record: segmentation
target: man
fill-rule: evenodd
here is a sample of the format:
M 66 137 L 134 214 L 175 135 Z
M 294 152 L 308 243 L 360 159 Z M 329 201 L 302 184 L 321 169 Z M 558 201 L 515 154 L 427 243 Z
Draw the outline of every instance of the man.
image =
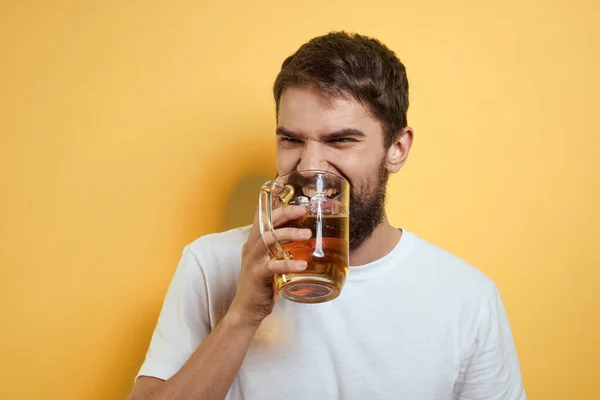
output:
M 350 272 L 341 295 L 333 301 L 314 305 L 298 304 L 283 299 L 274 301 L 272 276 L 304 270 L 306 262 L 295 260 L 271 260 L 255 220 L 253 226 L 205 236 L 186 247 L 167 294 L 148 353 L 130 398 L 134 400 L 147 399 L 436 399 L 526 399 L 509 324 L 496 286 L 482 273 L 452 255 L 409 232 L 390 225 L 385 214 L 385 189 L 389 173 L 397 173 L 406 161 L 413 139 L 413 130 L 407 126 L 408 86 L 405 68 L 393 52 L 375 39 L 343 33 L 333 33 L 312 39 L 284 61 L 274 86 L 277 115 L 277 173 L 281 175 L 295 170 L 316 169 L 339 173 L 351 183 Z M 273 211 L 273 221 L 277 226 L 303 215 L 304 208 L 291 206 Z M 282 228 L 276 230 L 279 240 L 300 241 L 310 237 L 310 230 Z

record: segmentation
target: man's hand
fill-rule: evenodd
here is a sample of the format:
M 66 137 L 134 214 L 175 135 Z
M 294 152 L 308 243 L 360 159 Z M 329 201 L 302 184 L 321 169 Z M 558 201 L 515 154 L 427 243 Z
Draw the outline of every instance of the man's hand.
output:
M 254 224 L 247 241 L 243 246 L 242 253 L 241 273 L 236 295 L 228 312 L 236 313 L 243 319 L 252 324 L 259 325 L 263 319 L 271 313 L 274 303 L 273 278 L 275 274 L 297 273 L 303 271 L 308 266 L 305 260 L 272 260 L 269 252 L 262 238 L 258 224 L 258 213 L 254 219 Z M 277 227 L 302 216 L 308 211 L 302 206 L 286 206 L 273 210 L 272 215 L 273 226 Z M 310 229 L 300 229 L 287 227 L 273 230 L 279 242 L 302 241 L 308 240 L 312 234 Z

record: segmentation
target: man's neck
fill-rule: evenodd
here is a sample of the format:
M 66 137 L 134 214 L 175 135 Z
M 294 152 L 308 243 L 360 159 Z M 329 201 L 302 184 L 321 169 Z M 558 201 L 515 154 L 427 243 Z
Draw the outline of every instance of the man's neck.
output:
M 377 260 L 383 257 L 392 251 L 394 247 L 398 244 L 402 234 L 401 230 L 396 228 L 390 224 L 385 216 L 382 223 L 376 228 L 368 239 L 357 249 L 350 253 L 350 266 L 360 266 Z

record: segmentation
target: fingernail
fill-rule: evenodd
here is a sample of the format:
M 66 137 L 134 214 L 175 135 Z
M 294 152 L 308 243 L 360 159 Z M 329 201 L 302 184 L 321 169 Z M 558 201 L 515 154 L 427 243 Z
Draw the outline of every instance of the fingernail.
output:
M 301 236 L 305 238 L 310 238 L 312 235 L 312 231 L 307 229 L 302 231 Z
M 303 260 L 302 261 L 298 261 L 295 266 L 297 270 L 303 270 L 307 268 L 307 262 Z

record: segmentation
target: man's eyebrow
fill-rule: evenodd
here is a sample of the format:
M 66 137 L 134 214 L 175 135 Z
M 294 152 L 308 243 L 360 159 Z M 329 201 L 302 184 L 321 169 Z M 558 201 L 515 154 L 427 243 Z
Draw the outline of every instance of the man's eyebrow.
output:
M 358 129 L 350 128 L 346 128 L 336 131 L 323 135 L 325 140 L 333 140 L 346 137 L 365 138 L 366 134 Z
M 301 136 L 283 127 L 277 127 L 276 132 L 277 135 L 281 135 L 290 137 L 295 138 L 299 137 Z
M 351 137 L 362 138 L 367 137 L 365 133 L 357 129 L 351 128 L 346 128 L 325 134 L 321 137 L 326 141 L 333 140 L 345 137 Z M 302 136 L 298 134 L 283 127 L 278 127 L 276 130 L 276 134 L 285 136 L 293 138 L 299 138 Z

